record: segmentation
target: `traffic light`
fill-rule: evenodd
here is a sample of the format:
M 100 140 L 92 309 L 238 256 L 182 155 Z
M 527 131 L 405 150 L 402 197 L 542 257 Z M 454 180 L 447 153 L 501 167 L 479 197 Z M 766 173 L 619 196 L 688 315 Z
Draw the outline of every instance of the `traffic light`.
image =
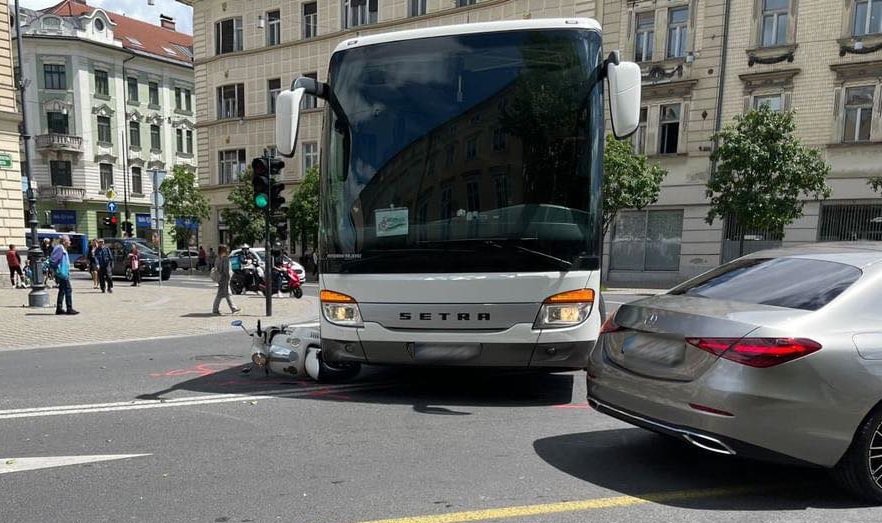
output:
M 288 236 L 288 222 L 287 209 L 283 209 L 284 213 L 277 213 L 273 215 L 271 223 L 275 230 L 275 237 L 276 241 L 286 241 Z
M 271 188 L 270 208 L 275 211 L 276 210 L 280 210 L 284 204 L 286 200 L 281 194 L 285 187 L 285 185 L 281 183 L 273 182 Z
M 105 216 L 102 222 L 105 227 L 110 227 L 111 223 L 111 219 L 110 216 Z
M 127 221 L 123 223 L 123 229 L 125 233 L 127 236 L 131 236 L 133 233 L 133 226 L 132 222 L 128 221 Z
M 263 209 L 269 205 L 271 180 L 270 173 L 270 158 L 258 157 L 252 160 L 252 182 L 254 203 L 258 208 Z

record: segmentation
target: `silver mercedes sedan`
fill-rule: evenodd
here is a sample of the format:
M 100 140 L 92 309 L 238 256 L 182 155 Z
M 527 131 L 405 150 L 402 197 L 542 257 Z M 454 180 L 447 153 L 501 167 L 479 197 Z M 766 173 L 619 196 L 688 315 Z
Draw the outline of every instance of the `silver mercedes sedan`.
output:
M 756 253 L 725 264 L 663 294 L 623 305 L 605 322 L 587 368 L 588 402 L 599 411 L 641 427 L 678 438 L 710 452 L 816 465 L 831 469 L 839 482 L 861 497 L 882 504 L 882 242 L 872 243 L 824 243 Z

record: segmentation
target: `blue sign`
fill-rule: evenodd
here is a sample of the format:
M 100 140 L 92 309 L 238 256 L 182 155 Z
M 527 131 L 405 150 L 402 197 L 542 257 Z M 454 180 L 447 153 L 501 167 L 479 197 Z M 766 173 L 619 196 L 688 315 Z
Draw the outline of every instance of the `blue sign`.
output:
M 190 218 L 177 218 L 175 223 L 176 227 L 189 230 L 194 230 L 198 229 L 199 222 L 194 219 Z
M 107 208 L 108 212 L 113 213 L 115 213 L 117 209 L 117 203 L 113 201 L 109 201 L 107 204 Z
M 77 221 L 76 216 L 76 210 L 51 210 L 51 223 L 54 225 L 76 225 Z
M 140 229 L 143 228 L 151 228 L 152 221 L 150 214 L 144 214 L 136 213 L 135 217 L 136 219 L 136 227 Z

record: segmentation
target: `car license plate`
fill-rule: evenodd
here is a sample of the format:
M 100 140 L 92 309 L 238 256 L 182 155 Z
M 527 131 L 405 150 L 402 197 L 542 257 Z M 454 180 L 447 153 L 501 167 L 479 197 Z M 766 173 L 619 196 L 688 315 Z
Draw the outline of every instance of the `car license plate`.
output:
M 481 344 L 455 343 L 437 343 L 417 342 L 410 344 L 410 349 L 414 360 L 420 362 L 456 362 L 469 360 L 480 356 L 481 350 Z
M 638 334 L 626 338 L 623 342 L 621 350 L 626 359 L 635 359 L 647 362 L 669 366 L 674 366 L 683 362 L 685 358 L 685 346 L 681 343 L 654 336 L 649 336 L 642 334 Z

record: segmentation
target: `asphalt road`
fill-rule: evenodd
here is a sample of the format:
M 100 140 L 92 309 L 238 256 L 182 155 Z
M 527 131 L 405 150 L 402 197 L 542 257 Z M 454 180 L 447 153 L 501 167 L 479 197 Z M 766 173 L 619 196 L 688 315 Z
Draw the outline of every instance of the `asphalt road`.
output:
M 234 333 L 136 343 L 3 352 L 0 356 L 0 517 L 5 521 L 243 521 L 434 523 L 460 521 L 580 522 L 585 521 L 868 521 L 882 521 L 882 509 L 864 507 L 837 489 L 822 471 L 763 464 L 707 454 L 608 418 L 585 407 L 584 373 L 547 374 L 450 370 L 414 372 L 403 369 L 367 369 L 352 383 L 326 386 L 239 372 L 249 350 L 246 336 Z M 58 462 L 61 456 L 90 463 L 12 471 Z M 47 458 L 44 463 L 31 463 L 33 457 Z

